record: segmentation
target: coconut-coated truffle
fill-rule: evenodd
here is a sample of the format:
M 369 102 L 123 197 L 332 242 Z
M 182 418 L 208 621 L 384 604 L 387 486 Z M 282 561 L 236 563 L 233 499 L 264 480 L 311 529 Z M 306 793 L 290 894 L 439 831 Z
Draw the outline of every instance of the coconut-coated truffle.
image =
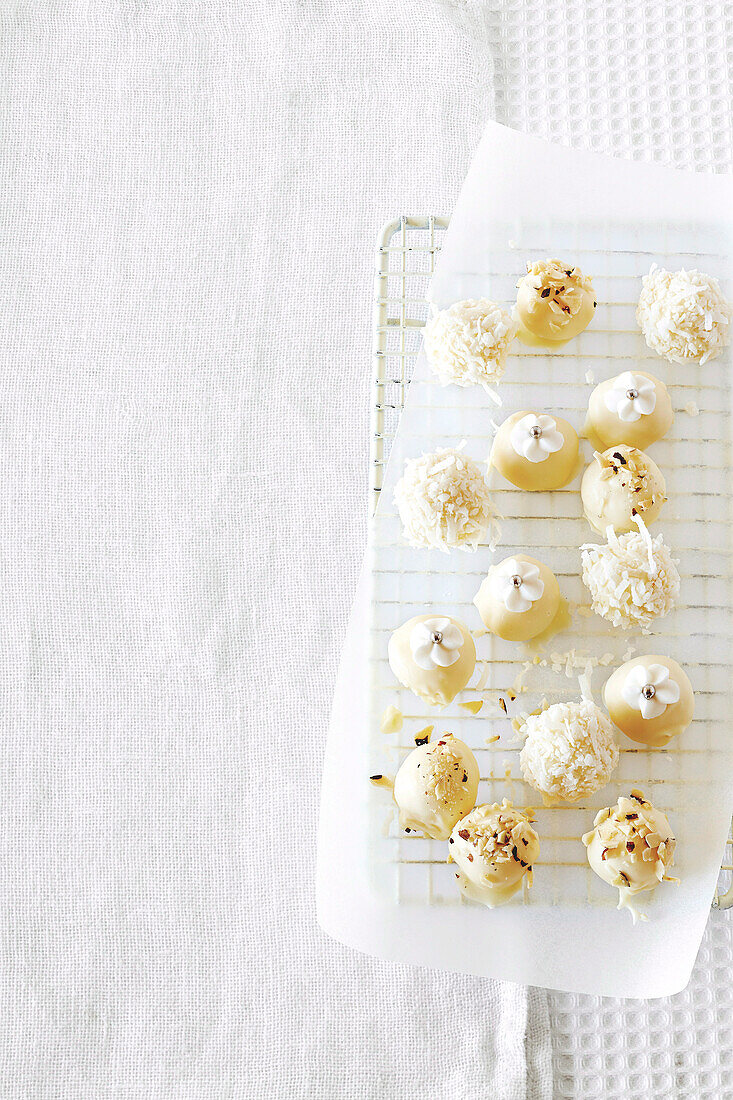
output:
M 525 780 L 543 795 L 546 802 L 578 802 L 605 786 L 618 762 L 619 752 L 612 723 L 590 699 L 583 698 L 579 701 L 556 703 L 539 713 L 527 716 L 522 731 L 526 737 L 520 756 L 520 767 Z
M 429 365 L 443 385 L 455 384 L 464 387 L 478 384 L 498 403 L 496 388 L 504 374 L 507 355 L 517 330 L 517 322 L 498 303 L 485 298 L 460 301 L 443 310 L 438 311 L 427 323 L 424 330 L 424 345 Z

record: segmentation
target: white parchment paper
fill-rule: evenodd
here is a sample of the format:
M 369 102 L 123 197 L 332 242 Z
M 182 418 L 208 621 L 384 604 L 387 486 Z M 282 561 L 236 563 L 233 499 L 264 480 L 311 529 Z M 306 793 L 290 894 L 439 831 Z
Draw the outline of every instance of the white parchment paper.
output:
M 641 785 L 654 797 L 646 780 L 663 782 L 678 840 L 679 887 L 657 891 L 649 923 L 636 925 L 610 904 L 594 904 L 591 883 L 586 904 L 578 894 L 579 867 L 557 877 L 553 888 L 540 883 L 542 868 L 537 869 L 533 904 L 490 911 L 468 904 L 455 905 L 442 889 L 440 865 L 430 872 L 429 889 L 389 889 L 392 872 L 377 822 L 390 812 L 366 780 L 381 749 L 375 726 L 384 686 L 375 670 L 384 622 L 372 615 L 372 598 L 383 603 L 380 566 L 389 552 L 412 577 L 429 568 L 432 580 L 395 594 L 402 621 L 425 607 L 469 597 L 465 554 L 438 555 L 396 547 L 391 491 L 407 456 L 470 436 L 467 449 L 477 459 L 485 458 L 490 442 L 489 414 L 474 390 L 437 392 L 420 356 L 385 482 L 372 542 L 352 614 L 337 687 L 325 763 L 319 842 L 318 903 L 322 927 L 344 943 L 385 957 L 568 990 L 616 996 L 665 996 L 687 984 L 706 920 L 731 813 L 731 758 L 724 721 L 731 658 L 724 640 L 714 656 L 712 678 L 697 687 L 712 719 L 695 729 L 694 754 L 624 756 L 615 782 L 597 794 L 593 808 L 613 803 L 624 786 Z M 454 213 L 433 284 L 432 298 L 440 304 L 485 292 L 509 301 L 509 286 L 496 275 L 516 248 L 517 272 L 523 270 L 522 235 L 531 227 L 532 244 L 548 255 L 609 249 L 630 284 L 663 252 L 692 267 L 698 255 L 714 254 L 729 268 L 731 180 L 696 176 L 571 152 L 490 124 L 480 145 Z M 719 512 L 726 507 L 728 438 L 706 441 L 704 423 L 686 429 L 692 438 L 665 444 L 668 464 L 684 468 L 671 481 L 669 529 L 659 522 L 690 580 L 691 604 L 670 616 L 664 650 L 642 641 L 636 652 L 668 652 L 684 662 L 700 625 L 695 592 L 714 582 L 721 609 L 730 603 L 730 529 Z M 640 354 L 640 338 L 615 333 L 612 308 L 598 321 L 609 328 L 606 377 L 630 366 L 616 361 Z M 708 389 L 711 375 L 657 361 L 656 372 L 685 395 L 690 383 Z M 693 466 L 710 453 L 711 514 L 697 510 Z M 729 422 L 730 407 L 714 409 L 716 396 L 707 394 L 719 436 Z M 515 783 L 478 792 L 481 802 L 515 794 Z M 674 510 L 674 486 L 686 487 L 689 516 Z M 686 560 L 684 540 L 694 511 L 695 560 Z M 438 719 L 459 736 L 467 717 Z M 577 821 L 577 835 L 592 825 L 592 811 Z M 717 384 L 718 402 L 729 402 L 728 388 Z M 566 681 L 566 697 L 577 695 L 577 688 Z M 517 396 L 506 412 L 523 407 Z M 610 268 L 588 273 L 611 277 Z

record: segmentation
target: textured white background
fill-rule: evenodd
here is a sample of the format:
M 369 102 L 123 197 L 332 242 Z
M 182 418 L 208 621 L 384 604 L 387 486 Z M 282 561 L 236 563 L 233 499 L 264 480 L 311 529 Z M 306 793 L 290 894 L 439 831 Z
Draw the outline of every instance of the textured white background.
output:
M 72 3 L 7 1 L 0 12 L 4 151 L 0 211 L 0 451 L 0 724 L 0 1094 L 4 1097 L 446 1098 L 549 1096 L 546 997 L 374 962 L 325 941 L 315 925 L 312 886 L 320 756 L 335 666 L 365 537 L 372 246 L 378 225 L 399 212 L 449 212 L 487 116 L 565 142 L 707 170 L 731 171 L 731 5 L 623 0 L 486 3 L 428 0 L 284 0 Z M 647 1025 L 660 1036 L 663 1065 L 639 1062 L 649 1096 L 730 1096 L 731 1001 L 703 981 L 673 1003 L 646 1006 L 628 1034 Z M 553 997 L 557 1091 L 568 1096 L 608 1095 L 638 1070 L 618 1049 L 616 1007 Z M 712 964 L 731 959 L 730 924 L 721 917 L 705 943 Z M 691 1055 L 690 1032 L 710 1049 Z

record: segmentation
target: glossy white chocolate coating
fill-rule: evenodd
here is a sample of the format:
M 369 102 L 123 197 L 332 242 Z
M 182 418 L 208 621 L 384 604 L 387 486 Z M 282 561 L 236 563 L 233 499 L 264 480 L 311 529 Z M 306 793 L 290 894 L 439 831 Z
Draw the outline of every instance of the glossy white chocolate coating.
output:
M 468 628 L 458 620 L 430 613 L 412 618 L 391 634 L 388 649 L 389 664 L 398 681 L 431 706 L 445 706 L 466 686 L 474 671 L 476 660 L 475 643 Z M 463 641 L 458 652 L 458 659 L 447 665 L 436 664 L 429 668 L 420 667 L 413 651 L 415 625 L 443 618 L 462 633 Z
M 557 614 L 560 602 L 560 592 L 554 573 L 543 563 L 527 555 L 519 554 L 505 559 L 491 567 L 473 601 L 487 630 L 504 639 L 514 641 L 526 641 L 546 631 Z M 520 599 L 524 590 L 529 590 L 530 596 L 521 602 L 511 600 L 512 592 L 507 592 L 515 577 L 519 578 L 520 584 L 514 588 Z M 522 581 L 519 572 L 529 572 L 529 579 Z M 538 599 L 530 598 L 540 591 Z M 521 610 L 514 610 L 513 606 L 518 606 Z M 526 566 L 534 567 L 530 572 Z
M 503 904 L 518 892 L 526 875 L 531 886 L 532 866 L 539 857 L 540 847 L 538 836 L 531 824 L 531 814 L 515 807 L 505 798 L 501 804 L 484 804 L 477 807 L 454 826 L 450 839 L 450 859 L 457 866 L 456 876 L 460 890 L 465 896 L 490 908 Z
M 663 437 L 669 430 L 675 418 L 669 394 L 664 383 L 654 376 L 642 371 L 633 370 L 616 376 L 599 384 L 593 391 L 589 399 L 588 422 L 589 433 L 605 449 L 622 443 L 643 449 Z M 635 391 L 641 395 L 635 400 L 623 401 L 623 394 Z M 653 410 L 647 413 L 641 411 L 653 403 Z M 650 387 L 653 393 L 653 401 L 649 400 Z
M 415 749 L 406 757 L 395 776 L 393 793 L 399 812 L 399 821 L 402 828 L 421 832 L 434 839 L 445 840 L 458 820 L 466 815 L 475 805 L 479 780 L 479 768 L 475 757 L 467 744 L 445 733 L 437 741 Z
M 640 449 L 624 444 L 620 444 L 601 453 L 595 452 L 593 460 L 586 469 L 581 484 L 581 496 L 586 517 L 590 525 L 600 534 L 605 534 L 609 525 L 619 534 L 638 529 L 635 516 L 640 515 L 647 527 L 656 520 L 666 499 L 666 486 L 664 477 L 654 461 Z
M 529 342 L 538 342 L 552 345 L 566 342 L 586 329 L 595 314 L 596 303 L 591 280 L 582 274 L 579 268 L 555 259 L 529 264 L 527 274 L 518 281 L 516 312 L 520 323 L 519 338 L 530 338 Z
M 645 919 L 637 907 L 638 894 L 654 890 L 673 863 L 675 840 L 666 815 L 652 806 L 639 790 L 633 790 L 630 797 L 620 797 L 616 806 L 602 809 L 595 817 L 593 829 L 582 837 L 590 867 L 601 879 L 619 890 L 619 908 L 629 908 L 635 921 L 638 915 Z
M 575 429 L 563 418 L 551 416 L 554 425 L 553 434 L 557 432 L 562 439 L 561 447 L 549 453 L 540 461 L 533 461 L 517 450 L 518 443 L 514 428 L 527 418 L 531 418 L 535 422 L 548 415 L 534 410 L 523 410 L 508 417 L 499 427 L 492 446 L 489 464 L 494 466 L 503 477 L 519 488 L 532 491 L 540 491 L 561 488 L 573 478 L 577 467 L 579 443 Z
M 619 730 L 633 741 L 653 747 L 664 747 L 673 738 L 684 732 L 691 723 L 694 712 L 694 693 L 688 677 L 680 665 L 668 656 L 646 654 L 632 659 L 616 669 L 606 683 L 604 690 L 604 701 L 610 717 Z M 652 699 L 674 700 L 674 694 L 678 694 L 677 700 L 655 706 L 645 704 L 645 686 L 653 680 L 648 686 L 654 689 L 651 694 Z M 644 675 L 650 668 L 654 670 L 654 676 Z M 668 682 L 675 686 L 675 691 L 670 692 Z M 666 670 L 667 677 L 660 676 L 660 670 Z M 644 718 L 643 709 L 650 714 Z

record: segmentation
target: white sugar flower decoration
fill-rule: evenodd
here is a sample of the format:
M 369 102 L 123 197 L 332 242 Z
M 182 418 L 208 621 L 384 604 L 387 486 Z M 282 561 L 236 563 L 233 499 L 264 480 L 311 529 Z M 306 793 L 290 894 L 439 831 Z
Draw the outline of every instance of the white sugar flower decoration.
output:
M 447 618 L 435 618 L 422 621 L 415 625 L 410 634 L 410 647 L 414 661 L 421 669 L 430 670 L 436 667 L 449 667 L 459 660 L 463 642 L 462 632 Z
M 648 379 L 640 376 L 636 376 L 631 372 L 624 372 L 615 379 L 612 386 L 606 393 L 604 399 L 607 409 L 624 422 L 636 422 L 644 415 L 649 415 L 654 411 L 656 404 L 656 389 L 654 383 Z
M 671 679 L 669 669 L 661 664 L 651 664 L 646 668 L 641 665 L 635 667 L 628 674 L 623 684 L 621 693 L 624 700 L 631 708 L 639 710 L 643 719 L 654 719 L 663 714 L 668 705 L 678 702 L 680 695 L 679 685 Z
M 539 569 L 535 564 L 510 558 L 504 562 L 494 575 L 493 587 L 496 598 L 503 602 L 508 611 L 518 613 L 528 611 L 544 594 L 544 585 Z
M 511 432 L 510 441 L 515 452 L 532 463 L 538 463 L 546 460 L 550 454 L 558 451 L 562 448 L 564 441 L 563 435 L 557 430 L 556 421 L 548 415 L 530 413 L 515 424 Z

